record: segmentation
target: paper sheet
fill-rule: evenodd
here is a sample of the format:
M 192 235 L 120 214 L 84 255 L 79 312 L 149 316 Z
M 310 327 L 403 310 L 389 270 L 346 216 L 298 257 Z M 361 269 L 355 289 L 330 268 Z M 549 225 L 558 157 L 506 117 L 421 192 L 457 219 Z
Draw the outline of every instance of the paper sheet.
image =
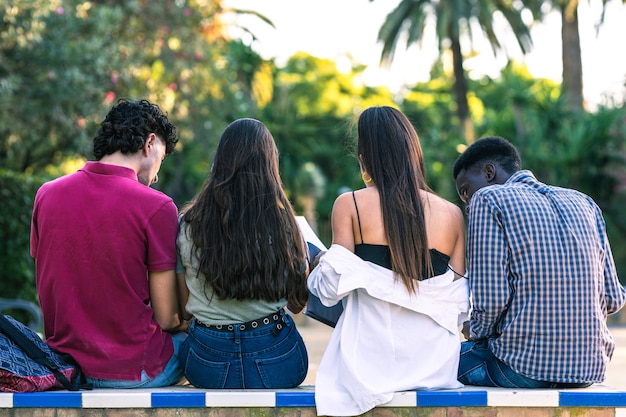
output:
M 316 246 L 323 251 L 327 251 L 326 247 L 312 229 L 304 216 L 296 216 L 296 219 L 299 226 L 304 239 L 308 242 Z

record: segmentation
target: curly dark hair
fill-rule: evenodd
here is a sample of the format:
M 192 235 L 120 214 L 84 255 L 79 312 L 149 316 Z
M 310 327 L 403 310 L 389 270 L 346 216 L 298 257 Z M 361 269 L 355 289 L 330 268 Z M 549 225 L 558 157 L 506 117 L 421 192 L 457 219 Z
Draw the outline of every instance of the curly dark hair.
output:
M 473 168 L 481 166 L 484 162 L 496 162 L 509 174 L 513 174 L 521 169 L 521 159 L 517 150 L 510 142 L 503 138 L 498 136 L 490 136 L 478 140 L 468 147 L 456 160 L 453 169 L 453 178 L 456 179 L 462 170 L 471 171 Z
M 117 105 L 111 109 L 100 126 L 93 140 L 93 154 L 97 161 L 105 156 L 120 151 L 124 154 L 134 154 L 141 149 L 150 133 L 155 133 L 166 145 L 166 155 L 172 153 L 178 140 L 175 127 L 158 106 L 144 99 L 137 101 L 132 101 L 125 99 L 120 99 Z

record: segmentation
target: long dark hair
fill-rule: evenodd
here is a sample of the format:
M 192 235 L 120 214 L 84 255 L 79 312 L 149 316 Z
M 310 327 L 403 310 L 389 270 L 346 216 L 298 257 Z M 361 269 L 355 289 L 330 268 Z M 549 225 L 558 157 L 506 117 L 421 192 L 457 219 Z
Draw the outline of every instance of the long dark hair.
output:
M 184 210 L 183 219 L 199 260 L 199 270 L 219 299 L 256 300 L 278 301 L 285 298 L 296 306 L 303 307 L 307 300 L 305 256 L 304 242 L 295 219 L 294 211 L 282 188 L 278 167 L 278 153 L 273 137 L 264 124 L 257 120 L 245 118 L 234 121 L 226 128 L 221 137 L 210 173 L 200 192 Z
M 365 169 L 378 188 L 386 237 L 390 248 L 392 269 L 399 277 L 410 292 L 415 292 L 417 287 L 416 279 L 422 279 L 425 270 L 431 277 L 432 269 L 427 238 L 423 204 L 420 198 L 420 190 L 431 191 L 427 184 L 422 151 L 418 135 L 413 126 L 402 112 L 389 106 L 370 107 L 361 113 L 358 119 L 358 151 Z

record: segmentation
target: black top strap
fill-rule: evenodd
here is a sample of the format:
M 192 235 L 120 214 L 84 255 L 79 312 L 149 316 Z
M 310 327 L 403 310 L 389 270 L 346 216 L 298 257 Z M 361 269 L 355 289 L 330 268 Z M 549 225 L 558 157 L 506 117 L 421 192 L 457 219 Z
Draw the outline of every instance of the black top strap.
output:
M 357 221 L 358 223 L 361 240 L 361 244 L 365 243 L 364 242 L 363 239 L 359 213 L 354 191 L 352 191 L 352 194 L 355 206 L 357 217 Z

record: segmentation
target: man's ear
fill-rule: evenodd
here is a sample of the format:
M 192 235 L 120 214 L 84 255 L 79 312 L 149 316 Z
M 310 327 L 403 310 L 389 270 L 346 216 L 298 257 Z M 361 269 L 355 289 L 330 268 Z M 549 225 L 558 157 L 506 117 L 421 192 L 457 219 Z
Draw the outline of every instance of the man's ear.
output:
M 150 152 L 150 148 L 155 145 L 154 144 L 155 140 L 157 139 L 155 134 L 154 133 L 150 133 L 146 139 L 144 144 L 142 148 L 142 153 L 143 151 L 144 156 L 148 156 Z
M 490 162 L 487 162 L 484 166 L 484 171 L 486 180 L 490 183 L 494 181 L 495 181 L 496 173 L 496 168 L 494 164 Z

